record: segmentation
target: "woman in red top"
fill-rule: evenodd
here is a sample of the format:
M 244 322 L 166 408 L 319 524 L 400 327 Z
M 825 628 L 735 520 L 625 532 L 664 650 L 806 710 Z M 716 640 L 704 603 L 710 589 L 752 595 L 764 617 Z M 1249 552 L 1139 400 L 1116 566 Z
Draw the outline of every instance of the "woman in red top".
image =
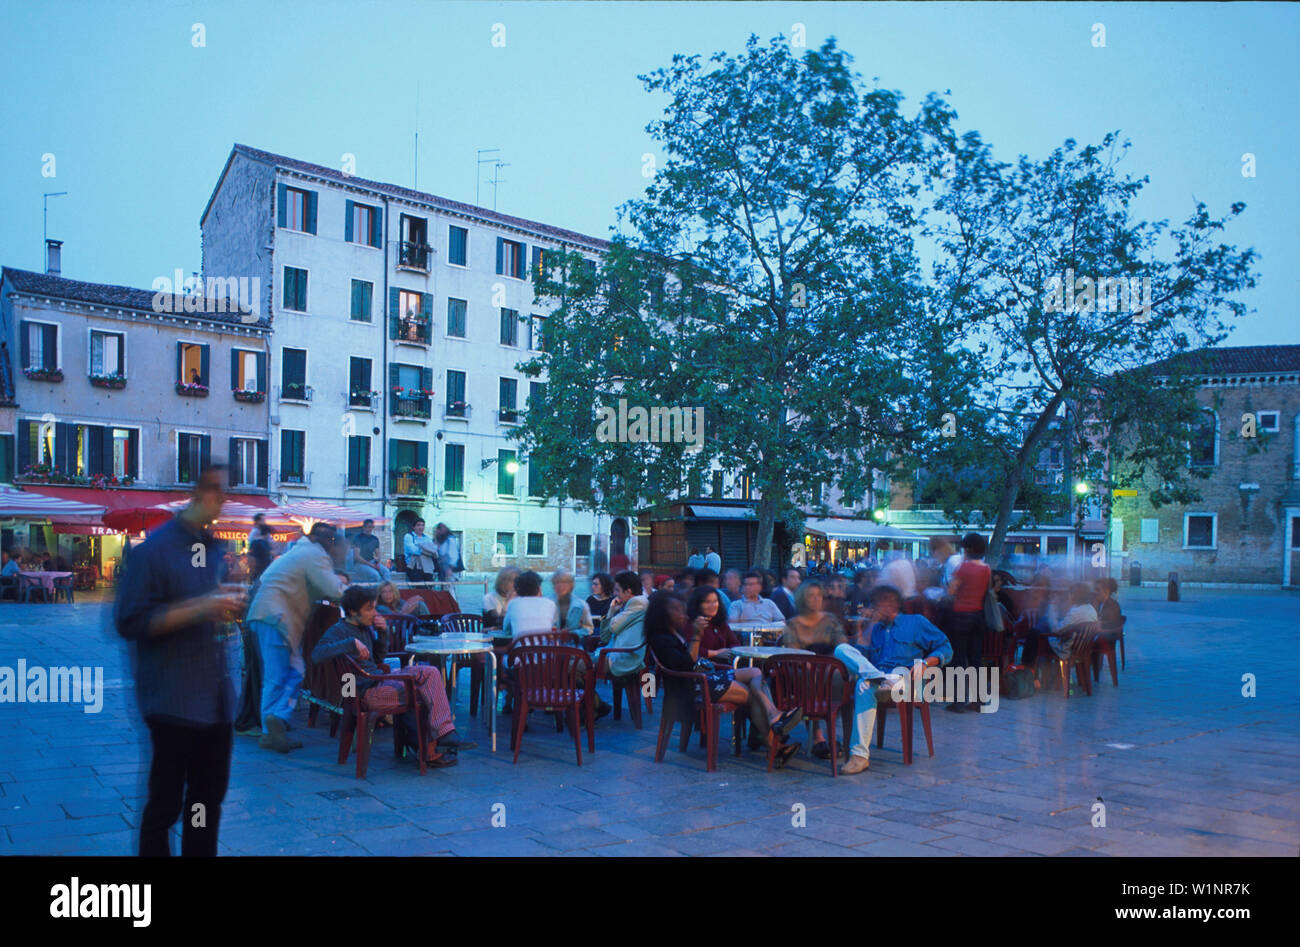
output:
M 954 572 L 949 588 L 953 601 L 952 629 L 953 666 L 980 668 L 982 662 L 982 649 L 985 626 L 983 610 L 986 595 L 990 587 L 992 569 L 983 561 L 988 542 L 978 533 L 969 533 L 962 539 L 963 561 Z M 952 702 L 947 705 L 946 710 L 957 712 L 979 708 L 974 699 L 962 703 Z
M 706 620 L 702 628 L 699 653 L 701 657 L 727 659 L 731 657 L 723 651 L 741 645 L 739 638 L 729 626 L 717 590 L 709 586 L 700 586 L 693 590 L 687 606 L 687 615 L 689 623 L 695 623 L 696 619 L 702 617 Z

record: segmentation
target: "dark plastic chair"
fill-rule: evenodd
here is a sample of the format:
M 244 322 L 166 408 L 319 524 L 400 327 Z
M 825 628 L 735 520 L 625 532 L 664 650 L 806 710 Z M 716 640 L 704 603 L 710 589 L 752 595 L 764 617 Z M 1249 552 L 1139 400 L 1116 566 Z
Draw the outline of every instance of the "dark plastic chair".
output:
M 468 634 L 484 632 L 482 615 L 457 612 L 440 616 L 437 620 L 437 634 Z M 485 697 L 484 692 L 486 686 L 485 659 L 483 655 L 473 655 L 471 666 L 470 707 L 471 716 L 477 716 L 480 699 Z
M 1092 665 L 1093 653 L 1100 627 L 1095 621 L 1072 625 L 1062 630 L 1061 638 L 1069 640 L 1070 644 L 1068 657 L 1063 659 L 1058 656 L 1053 648 L 1047 647 L 1045 655 L 1040 652 L 1040 658 L 1045 657 L 1049 663 L 1055 662 L 1059 670 L 1059 678 L 1064 695 L 1068 699 L 1070 691 L 1069 679 L 1070 669 L 1074 669 L 1077 682 L 1087 696 L 1092 696 Z
M 831 656 L 778 655 L 765 662 L 765 673 L 769 681 L 775 705 L 783 712 L 798 707 L 802 709 L 804 719 L 811 724 L 818 720 L 825 724 L 830 748 L 832 777 L 837 775 L 839 751 L 836 735 L 837 716 L 844 730 L 844 745 L 849 745 L 849 721 L 842 712 L 846 702 L 852 699 L 852 687 L 856 687 L 856 678 L 850 679 L 842 662 Z M 777 749 L 775 744 L 768 744 L 768 771 L 774 768 Z M 834 679 L 840 677 L 841 686 L 839 697 L 835 697 Z
M 20 602 L 29 603 L 35 598 L 40 601 L 45 602 L 50 601 L 50 597 L 40 579 L 20 573 L 18 574 Z
M 893 701 L 887 703 L 879 704 L 877 709 L 876 742 L 877 747 L 883 746 L 884 733 L 888 709 L 895 708 L 899 714 L 901 732 L 900 737 L 905 765 L 911 765 L 913 757 L 913 742 L 914 726 L 912 711 L 914 706 L 919 710 L 927 746 L 929 757 L 934 757 L 934 751 L 930 705 L 924 701 Z
M 333 659 L 333 668 L 340 682 L 345 674 L 353 674 L 357 680 L 366 679 L 381 681 L 401 680 L 405 689 L 405 700 L 400 708 L 382 713 L 367 711 L 362 704 L 362 692 L 358 689 L 353 696 L 342 696 L 342 717 L 339 732 L 338 764 L 346 764 L 355 731 L 357 763 L 356 774 L 358 779 L 364 779 L 368 768 L 372 729 L 377 719 L 387 713 L 398 714 L 413 710 L 417 723 L 417 746 L 421 748 L 419 763 L 421 775 L 428 770 L 423 750 L 427 741 L 424 716 L 420 709 L 414 680 L 399 673 L 381 676 L 369 674 L 348 655 Z M 398 759 L 402 758 L 404 750 L 399 726 L 393 726 L 395 752 Z
M 515 704 L 512 725 L 512 746 L 517 764 L 527 715 L 533 709 L 563 713 L 568 720 L 575 745 L 578 766 L 582 764 L 580 714 L 585 710 L 589 750 L 594 755 L 594 672 L 590 656 L 578 647 L 522 645 L 511 648 L 510 654 L 515 680 Z
M 383 615 L 387 629 L 388 636 L 387 640 L 386 657 L 398 657 L 403 668 L 414 661 L 414 654 L 407 650 L 407 643 L 419 632 L 419 620 L 415 616 L 401 615 Z
M 743 730 L 742 716 L 747 710 L 747 702 L 738 704 L 729 701 L 713 702 L 709 696 L 706 676 L 700 672 L 678 672 L 666 668 L 655 659 L 656 673 L 663 682 L 663 703 L 655 757 L 656 763 L 661 763 L 674 726 L 680 723 L 681 731 L 678 752 L 684 752 L 688 746 L 693 727 L 698 723 L 701 731 L 701 741 L 705 747 L 707 772 L 716 771 L 720 719 L 723 714 L 731 713 L 735 756 L 741 753 L 740 743 Z
M 612 692 L 613 720 L 621 720 L 621 710 L 625 694 L 629 713 L 637 730 L 642 729 L 641 699 L 642 695 L 642 681 L 645 670 L 644 659 L 640 668 L 629 674 L 618 676 L 611 674 L 609 666 L 609 655 L 618 653 L 637 654 L 643 658 L 647 647 L 643 644 L 632 648 L 607 648 L 602 651 L 595 672 L 597 681 L 606 680 L 610 682 Z M 645 696 L 646 713 L 653 712 L 653 705 L 651 696 Z
M 1094 682 L 1099 681 L 1103 658 L 1108 665 L 1113 686 L 1118 686 L 1118 679 L 1116 653 L 1117 644 L 1122 654 L 1123 642 L 1123 630 L 1126 619 L 1122 617 L 1119 624 L 1110 626 L 1102 625 L 1094 642 L 1092 668 Z
M 54 578 L 52 581 L 53 591 L 52 600 L 56 602 L 61 598 L 65 600 L 70 604 L 74 603 L 74 590 L 75 576 L 70 575 L 65 577 Z

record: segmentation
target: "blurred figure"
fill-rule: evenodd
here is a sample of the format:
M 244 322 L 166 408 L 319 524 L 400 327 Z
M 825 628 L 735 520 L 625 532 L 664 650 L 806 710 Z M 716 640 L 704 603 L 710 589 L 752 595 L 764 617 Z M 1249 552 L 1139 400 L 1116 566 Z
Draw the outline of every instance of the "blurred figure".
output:
M 948 592 L 953 597 L 951 638 L 954 652 L 953 665 L 962 668 L 979 667 L 982 663 L 983 639 L 986 627 L 983 612 L 985 597 L 991 585 L 991 569 L 982 561 L 987 548 L 987 542 L 983 536 L 972 532 L 963 537 L 962 545 L 964 560 L 954 573 Z M 957 712 L 978 707 L 975 701 L 967 701 L 963 704 L 953 702 L 946 705 L 946 710 Z
M 833 573 L 826 579 L 823 591 L 823 609 L 838 621 L 842 621 L 846 616 L 846 599 L 847 581 L 844 576 Z
M 703 568 L 709 569 L 718 574 L 721 574 L 722 565 L 720 557 L 711 545 L 706 545 Z
M 727 619 L 732 622 L 759 622 L 780 623 L 785 621 L 779 608 L 769 599 L 761 597 L 762 581 L 761 574 L 755 570 L 745 573 L 740 598 L 731 602 L 727 612 Z
M 575 579 L 572 573 L 561 567 L 553 573 L 551 579 L 559 621 L 558 628 L 563 631 L 573 631 L 581 636 L 595 633 L 593 617 L 586 602 L 574 597 Z
M 430 612 L 427 605 L 422 598 L 416 595 L 403 599 L 394 583 L 390 581 L 385 581 L 376 589 L 376 608 L 379 614 L 391 614 L 425 616 L 429 616 Z
M 1112 578 L 1101 578 L 1096 581 L 1095 607 L 1099 621 L 1104 629 L 1118 627 L 1121 623 L 1123 616 L 1120 606 L 1115 596 L 1118 589 L 1118 582 Z
M 390 580 L 391 574 L 388 568 L 380 559 L 378 553 L 380 542 L 378 537 L 374 533 L 374 519 L 366 518 L 363 523 L 361 531 L 352 541 L 358 561 L 377 572 L 380 581 L 385 582 Z
M 224 544 L 208 531 L 224 505 L 225 466 L 207 465 L 200 472 L 187 507 L 133 549 L 129 565 L 120 573 L 114 617 L 119 635 L 134 643 L 137 694 L 141 713 L 150 731 L 151 757 L 147 799 L 140 821 L 140 856 L 169 856 L 169 831 L 183 812 L 181 854 L 185 856 L 216 856 L 222 804 L 228 788 L 237 693 L 219 623 L 237 620 L 245 605 L 244 596 L 219 590 Z M 203 820 L 189 818 L 195 806 L 202 806 Z
M 677 575 L 674 588 L 678 594 L 688 597 L 695 587 L 697 570 L 689 567 Z
M 723 590 L 729 603 L 733 603 L 742 597 L 742 575 L 739 569 L 730 568 L 725 571 L 722 576 L 723 584 Z
M 250 580 L 256 582 L 272 561 L 271 532 L 263 513 L 254 514 L 253 525 L 247 537 L 247 545 L 250 568 Z
M 417 519 L 412 525 L 412 530 L 403 536 L 403 551 L 406 567 L 408 582 L 427 582 L 432 581 L 436 567 L 437 547 L 430 537 L 425 535 L 425 520 Z
M 454 582 L 464 570 L 459 541 L 446 524 L 441 522 L 436 525 L 434 536 L 436 555 L 436 566 L 439 579 L 444 582 Z
M 708 568 L 706 568 L 697 573 L 696 582 L 697 586 L 706 586 L 717 590 L 724 607 L 729 609 L 730 603 L 730 598 L 720 589 L 720 579 L 718 573 Z
M 380 573 L 373 567 L 365 561 L 355 539 L 350 541 L 345 537 L 340 537 L 340 544 L 345 547 L 344 570 L 350 583 L 356 583 L 370 585 L 376 585 L 382 581 Z
M 502 628 L 505 614 L 510 602 L 515 596 L 515 579 L 521 572 L 516 566 L 507 566 L 500 569 L 495 580 L 493 591 L 484 596 L 482 603 L 482 610 L 485 628 Z
M 697 570 L 705 567 L 705 557 L 700 551 L 698 547 L 693 547 L 688 558 L 686 565 L 688 569 Z
M 911 559 L 902 551 L 894 551 L 889 554 L 886 564 L 881 571 L 877 581 L 881 584 L 888 585 L 898 590 L 905 600 L 916 596 L 918 591 L 916 572 Z
M 655 575 L 654 590 L 661 591 L 671 592 L 675 591 L 675 581 L 674 577 L 664 574 Z
M 771 598 L 787 621 L 795 615 L 795 593 L 802 581 L 802 577 L 798 568 L 792 565 L 787 567 L 782 571 L 779 584 L 773 591 Z
M 514 580 L 515 595 L 508 603 L 503 619 L 502 629 L 516 640 L 527 635 L 549 633 L 558 627 L 560 618 L 555 601 L 541 596 L 541 577 L 535 572 L 530 570 L 518 574 Z
M 1092 589 L 1085 583 L 1076 583 L 1070 587 L 1069 598 L 1070 607 L 1056 624 L 1054 631 L 1059 632 L 1074 625 L 1098 621 L 1097 611 L 1092 603 Z M 1052 649 L 1060 659 L 1066 660 L 1070 657 L 1072 643 L 1069 638 L 1054 637 L 1049 640 Z
M 641 584 L 642 594 L 648 596 L 655 591 L 656 581 L 656 576 L 650 570 L 642 570 L 639 574 Z

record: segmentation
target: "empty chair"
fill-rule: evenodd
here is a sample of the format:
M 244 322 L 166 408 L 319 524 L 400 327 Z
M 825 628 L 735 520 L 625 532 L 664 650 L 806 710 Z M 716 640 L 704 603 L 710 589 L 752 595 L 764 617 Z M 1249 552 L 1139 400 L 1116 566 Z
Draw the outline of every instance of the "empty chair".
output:
M 568 721 L 575 745 L 578 766 L 582 763 L 580 727 L 580 714 L 585 713 L 588 736 L 589 752 L 594 753 L 594 672 L 590 655 L 575 646 L 514 646 L 509 653 L 515 680 L 515 702 L 512 726 L 512 745 L 517 763 L 528 711 L 536 709 L 563 714 Z

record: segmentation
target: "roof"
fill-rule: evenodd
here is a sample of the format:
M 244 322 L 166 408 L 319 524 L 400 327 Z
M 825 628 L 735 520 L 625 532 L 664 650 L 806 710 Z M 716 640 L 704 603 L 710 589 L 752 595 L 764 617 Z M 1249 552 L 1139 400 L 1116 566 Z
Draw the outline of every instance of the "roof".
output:
M 1286 373 L 1300 371 L 1300 345 L 1267 345 L 1263 346 L 1243 346 L 1201 349 L 1183 353 L 1147 366 L 1147 370 L 1158 372 L 1162 369 L 1180 368 L 1184 371 L 1200 375 L 1228 375 Z
M 236 143 L 200 219 L 200 225 L 205 220 L 231 162 L 237 154 L 277 167 L 328 180 L 341 185 L 375 191 L 414 202 L 427 204 L 452 213 L 468 216 L 550 237 L 558 242 L 580 243 L 601 251 L 610 249 L 609 241 L 579 232 L 553 226 L 536 221 L 506 214 L 425 192 L 345 174 L 338 170 Z
M 4 267 L 0 276 L 17 291 L 28 294 L 110 307 L 157 313 L 154 302 L 159 292 L 112 284 L 91 283 L 49 274 Z M 250 328 L 269 328 L 266 318 L 251 323 L 241 321 L 239 312 L 206 311 L 202 312 L 185 312 L 185 295 L 160 294 L 170 297 L 173 315 L 216 323 L 239 325 Z M 213 310 L 217 308 L 216 303 L 224 304 L 225 300 L 214 300 Z
M 745 506 L 725 506 L 696 504 L 692 503 L 690 509 L 694 517 L 700 519 L 726 519 L 749 520 L 756 519 L 756 514 L 752 508 Z

